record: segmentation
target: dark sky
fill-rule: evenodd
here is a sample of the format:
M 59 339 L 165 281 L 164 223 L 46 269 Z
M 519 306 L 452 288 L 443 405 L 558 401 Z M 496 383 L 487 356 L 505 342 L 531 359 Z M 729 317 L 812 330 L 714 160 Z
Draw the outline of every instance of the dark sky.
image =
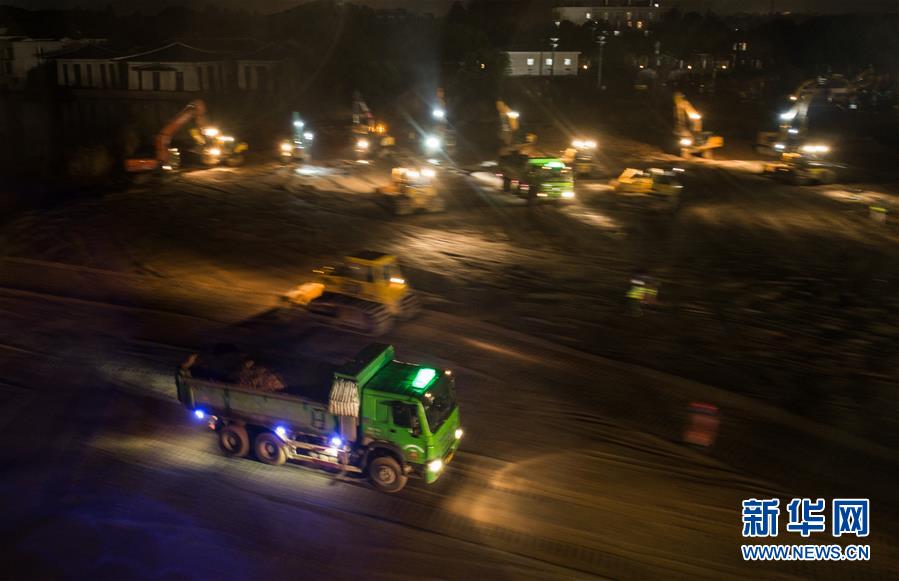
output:
M 138 8 L 146 12 L 172 5 L 185 5 L 200 8 L 211 3 L 221 7 L 250 8 L 263 12 L 275 12 L 302 3 L 297 0 L 218 0 L 214 2 L 207 0 L 164 0 L 153 2 L 134 2 L 130 0 L 0 0 L 0 4 L 5 4 L 35 9 L 44 8 L 102 8 L 110 4 L 118 11 L 127 12 Z M 774 9 L 778 11 L 838 13 L 855 12 L 899 12 L 899 0 L 773 0 Z M 772 6 L 772 0 L 661 0 L 664 6 L 679 5 L 682 10 L 711 10 L 721 13 L 744 12 L 769 12 Z M 453 0 L 357 0 L 356 3 L 365 4 L 375 7 L 392 8 L 399 7 L 426 12 L 443 13 Z M 516 0 L 496 0 L 514 7 Z

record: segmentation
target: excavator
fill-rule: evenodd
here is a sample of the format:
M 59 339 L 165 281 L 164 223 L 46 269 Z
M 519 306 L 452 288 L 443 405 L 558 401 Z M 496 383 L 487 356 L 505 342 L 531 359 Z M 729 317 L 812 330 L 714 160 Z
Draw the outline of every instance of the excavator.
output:
M 279 145 L 279 158 L 281 162 L 286 164 L 292 162 L 305 163 L 309 161 L 310 157 L 310 150 L 314 137 L 314 133 L 308 129 L 305 123 L 300 117 L 299 112 L 293 112 L 291 116 L 291 127 L 292 135 L 291 139 L 285 139 Z
M 357 161 L 367 163 L 376 158 L 385 157 L 391 153 L 395 145 L 395 139 L 388 133 L 386 124 L 382 122 L 376 122 L 374 116 L 358 91 L 353 94 L 353 104 L 352 127 L 354 152 Z
M 763 173 L 772 177 L 785 179 L 797 185 L 817 184 L 826 184 L 836 181 L 839 165 L 829 160 L 830 146 L 808 138 L 809 109 L 813 100 L 821 94 L 823 89 L 817 81 L 806 81 L 789 97 L 793 105 L 779 116 L 779 131 L 775 133 L 759 133 L 759 145 L 770 144 L 771 148 L 779 157 L 779 161 L 766 163 L 763 168 Z
M 288 303 L 303 307 L 318 322 L 367 335 L 378 336 L 388 332 L 397 319 L 406 320 L 415 316 L 421 308 L 420 300 L 417 294 L 408 284 L 401 271 L 396 257 L 385 253 L 366 250 L 346 256 L 342 264 L 314 269 L 318 280 L 302 284 L 286 294 L 284 298 Z
M 703 158 L 712 159 L 714 155 L 714 150 L 724 146 L 724 138 L 707 131 L 703 131 L 702 122 L 702 116 L 682 93 L 676 91 L 673 95 L 675 124 L 674 133 L 681 157 L 689 157 L 700 154 Z
M 243 156 L 248 144 L 235 141 L 234 137 L 221 134 L 218 128 L 209 125 L 206 118 L 206 106 L 204 101 L 198 99 L 192 101 L 164 126 L 155 139 L 155 158 L 134 158 L 125 160 L 125 170 L 130 173 L 139 173 L 160 171 L 174 171 L 181 167 L 181 152 L 176 148 L 171 147 L 172 137 L 185 125 L 194 119 L 196 127 L 191 129 L 190 133 L 197 145 L 195 152 L 199 153 L 204 164 L 210 166 L 217 165 L 223 161 L 231 165 L 238 165 L 243 162 Z

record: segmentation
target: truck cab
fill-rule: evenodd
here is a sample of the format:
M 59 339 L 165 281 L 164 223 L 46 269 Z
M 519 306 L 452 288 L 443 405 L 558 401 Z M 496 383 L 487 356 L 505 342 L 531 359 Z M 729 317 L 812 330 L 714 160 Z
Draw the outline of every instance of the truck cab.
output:
M 451 460 L 460 436 L 459 415 L 453 378 L 445 371 L 398 362 L 393 362 L 377 373 L 365 387 L 362 405 L 362 441 L 368 446 L 383 444 L 396 452 L 412 473 L 430 483 L 436 481 L 446 464 Z

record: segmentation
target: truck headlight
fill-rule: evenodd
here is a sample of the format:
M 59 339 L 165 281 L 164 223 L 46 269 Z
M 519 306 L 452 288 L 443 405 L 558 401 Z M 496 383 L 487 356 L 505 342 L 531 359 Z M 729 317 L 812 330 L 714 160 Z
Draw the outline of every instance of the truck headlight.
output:
M 681 138 L 679 142 L 681 146 L 689 146 L 693 144 L 693 140 L 689 138 Z
M 455 439 L 460 440 L 463 435 L 464 432 L 463 431 L 461 428 L 457 428 L 455 431 L 454 436 L 455 434 Z
M 427 465 L 428 470 L 435 473 L 440 471 L 444 465 L 441 459 L 430 461 Z
M 293 144 L 285 141 L 280 144 L 280 148 L 283 153 L 291 153 L 293 149 Z
M 207 152 L 210 156 L 217 157 L 221 155 L 221 151 L 218 147 L 208 148 Z
M 575 193 L 572 191 L 563 191 L 561 195 L 564 198 L 568 199 L 572 199 L 575 197 Z
M 358 139 L 356 143 L 356 148 L 364 150 L 369 148 L 369 144 L 368 140 L 364 139 Z

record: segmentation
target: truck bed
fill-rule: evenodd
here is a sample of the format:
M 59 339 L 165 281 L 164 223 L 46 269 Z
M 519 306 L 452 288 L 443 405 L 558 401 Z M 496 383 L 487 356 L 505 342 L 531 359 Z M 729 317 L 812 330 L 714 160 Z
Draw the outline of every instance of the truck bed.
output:
M 334 371 L 339 367 L 327 362 L 299 357 L 284 358 L 241 352 L 233 352 L 217 356 L 212 354 L 200 356 L 190 368 L 190 375 L 194 378 L 230 384 L 241 388 L 239 376 L 244 360 L 251 359 L 256 367 L 263 367 L 278 377 L 286 388 L 281 391 L 268 391 L 272 393 L 296 396 L 321 403 L 327 403 Z

